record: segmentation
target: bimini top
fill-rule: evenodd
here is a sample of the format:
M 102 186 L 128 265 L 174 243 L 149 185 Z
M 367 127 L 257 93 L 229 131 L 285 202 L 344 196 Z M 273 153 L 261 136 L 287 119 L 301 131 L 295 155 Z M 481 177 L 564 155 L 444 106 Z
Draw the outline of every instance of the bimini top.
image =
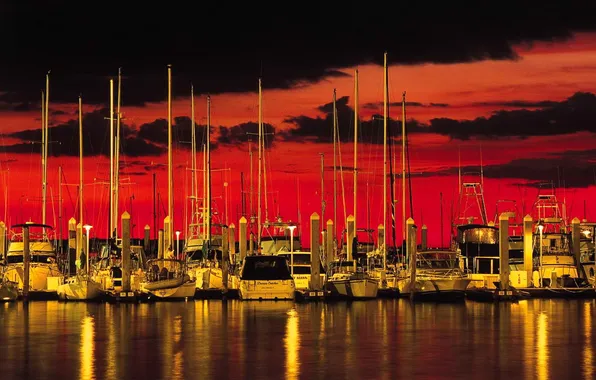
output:
M 11 226 L 11 229 L 18 228 L 22 228 L 29 227 L 27 228 L 35 227 L 52 229 L 53 231 L 53 227 L 49 225 L 40 223 L 29 222 L 22 224 L 18 224 Z

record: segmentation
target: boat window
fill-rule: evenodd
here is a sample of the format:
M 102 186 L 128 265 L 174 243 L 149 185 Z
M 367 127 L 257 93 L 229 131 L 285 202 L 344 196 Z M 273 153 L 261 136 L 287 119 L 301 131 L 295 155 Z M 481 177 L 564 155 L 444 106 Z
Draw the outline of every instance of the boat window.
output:
M 292 278 L 290 271 L 285 258 L 281 257 L 248 257 L 244 264 L 241 279 L 246 280 L 288 280 Z

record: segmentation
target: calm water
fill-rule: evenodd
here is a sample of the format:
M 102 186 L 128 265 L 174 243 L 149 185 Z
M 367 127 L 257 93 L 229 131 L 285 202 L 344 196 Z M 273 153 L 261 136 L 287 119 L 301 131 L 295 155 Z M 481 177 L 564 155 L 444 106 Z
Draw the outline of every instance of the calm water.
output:
M 533 379 L 594 379 L 596 375 L 596 340 L 592 333 L 596 301 L 535 300 L 496 305 L 469 302 L 455 305 L 433 304 L 411 304 L 404 300 L 380 300 L 364 302 L 323 304 L 296 304 L 288 302 L 193 301 L 185 303 L 163 303 L 132 305 L 86 304 L 43 302 L 0 304 L 0 379 L 265 379 L 372 379 L 424 378 Z

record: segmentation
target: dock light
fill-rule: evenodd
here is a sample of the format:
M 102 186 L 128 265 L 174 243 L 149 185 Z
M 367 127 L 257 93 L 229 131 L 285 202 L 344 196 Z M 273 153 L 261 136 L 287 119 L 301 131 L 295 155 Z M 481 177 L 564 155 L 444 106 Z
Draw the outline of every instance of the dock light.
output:
M 539 243 L 539 260 L 540 266 L 539 271 L 541 284 L 539 285 L 542 286 L 542 263 L 543 265 L 542 257 L 542 242 L 544 225 L 542 221 L 543 220 L 540 220 L 537 226 L 539 231 L 540 238 Z
M 82 227 L 85 229 L 86 233 L 86 258 L 87 264 L 86 262 L 87 269 L 87 273 L 90 274 L 90 260 L 89 241 L 90 237 L 89 236 L 89 232 L 91 228 L 94 228 L 90 225 L 87 225 L 87 224 Z

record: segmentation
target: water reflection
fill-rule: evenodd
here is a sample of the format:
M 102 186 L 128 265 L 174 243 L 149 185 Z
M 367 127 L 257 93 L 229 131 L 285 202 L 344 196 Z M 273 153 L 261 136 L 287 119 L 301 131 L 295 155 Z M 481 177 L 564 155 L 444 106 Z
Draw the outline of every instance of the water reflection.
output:
M 94 324 L 94 320 L 92 316 L 87 316 L 82 320 L 81 327 L 80 359 L 80 379 L 87 380 L 95 379 L 94 372 L 94 353 L 95 343 Z
M 537 322 L 537 339 L 536 343 L 537 357 L 537 375 L 539 380 L 544 380 L 549 378 L 548 373 L 548 361 L 549 357 L 548 344 L 548 316 L 543 312 L 538 315 Z
M 594 373 L 594 362 L 591 331 L 592 327 L 593 310 L 593 305 L 589 303 L 585 303 L 583 312 L 584 326 L 583 357 L 584 379 L 593 379 L 595 374 Z
M 470 376 L 493 379 L 519 377 L 534 379 L 562 378 L 591 379 L 595 377 L 594 362 L 596 343 L 591 332 L 595 301 L 534 300 L 499 304 L 464 303 L 455 305 L 415 304 L 400 300 L 381 300 L 369 302 L 304 304 L 280 302 L 199 301 L 184 303 L 162 303 L 138 305 L 79 304 L 50 302 L 17 303 L 0 306 L 0 356 L 2 363 L 0 379 L 76 378 L 87 379 L 207 378 L 236 379 L 300 378 L 350 379 L 369 378 L 465 378 Z
M 293 380 L 298 379 L 300 372 L 300 361 L 299 354 L 300 344 L 299 325 L 297 310 L 293 309 L 287 312 L 288 315 L 286 327 L 286 334 L 284 340 L 284 344 L 286 351 L 286 379 L 290 379 Z

